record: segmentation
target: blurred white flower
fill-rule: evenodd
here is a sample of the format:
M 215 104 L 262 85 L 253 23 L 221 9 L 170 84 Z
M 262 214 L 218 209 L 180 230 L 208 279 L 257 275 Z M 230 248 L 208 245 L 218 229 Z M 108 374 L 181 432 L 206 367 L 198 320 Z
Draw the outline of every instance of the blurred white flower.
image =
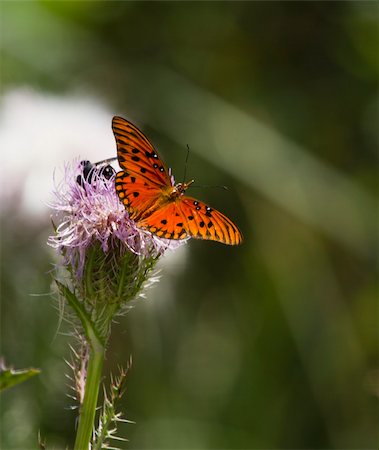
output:
M 40 93 L 28 88 L 19 88 L 4 93 L 0 107 L 0 146 L 2 150 L 2 163 L 5 168 L 0 195 L 0 202 L 2 210 L 17 202 L 21 211 L 34 216 L 49 214 L 47 205 L 53 187 L 51 174 L 56 167 L 62 167 L 62 163 L 78 157 L 95 161 L 115 155 L 115 145 L 110 125 L 113 114 L 97 101 L 91 98 L 72 96 L 61 97 Z

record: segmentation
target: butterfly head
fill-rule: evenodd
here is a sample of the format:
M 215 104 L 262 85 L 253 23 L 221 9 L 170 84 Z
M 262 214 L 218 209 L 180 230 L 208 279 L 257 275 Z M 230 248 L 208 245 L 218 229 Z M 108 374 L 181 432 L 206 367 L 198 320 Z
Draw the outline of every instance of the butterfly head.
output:
M 195 180 L 190 180 L 189 182 L 183 183 L 178 183 L 173 187 L 171 196 L 174 197 L 178 197 L 184 194 L 184 193 L 194 181 Z

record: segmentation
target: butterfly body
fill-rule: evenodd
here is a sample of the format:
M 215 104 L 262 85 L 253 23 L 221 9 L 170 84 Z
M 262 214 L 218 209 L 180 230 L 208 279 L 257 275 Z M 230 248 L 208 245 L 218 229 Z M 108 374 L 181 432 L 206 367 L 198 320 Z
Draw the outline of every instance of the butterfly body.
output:
M 179 240 L 191 237 L 212 240 L 233 245 L 242 242 L 242 235 L 234 223 L 220 212 L 199 201 L 184 194 L 194 180 L 184 183 L 175 183 L 170 171 L 168 171 L 149 139 L 134 125 L 121 117 L 114 117 L 112 124 L 113 131 L 116 139 L 118 160 L 122 170 L 116 174 L 115 186 L 117 194 L 127 210 L 131 219 L 135 221 L 139 227 L 145 229 L 162 238 Z

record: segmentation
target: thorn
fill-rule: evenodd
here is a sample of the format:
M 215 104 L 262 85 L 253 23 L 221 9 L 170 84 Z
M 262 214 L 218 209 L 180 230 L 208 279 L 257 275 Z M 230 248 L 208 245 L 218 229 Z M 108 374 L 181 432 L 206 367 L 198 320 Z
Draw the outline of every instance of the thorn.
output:
M 77 410 L 78 408 L 78 406 L 68 406 L 67 409 L 70 410 Z
M 76 393 L 77 393 L 77 391 L 75 387 L 69 384 L 66 384 L 66 388 L 67 386 L 68 388 Z
M 129 440 L 125 438 L 114 436 L 110 436 L 109 438 L 111 439 L 120 441 L 125 442 L 129 442 Z
M 64 359 L 64 362 L 73 370 L 74 370 L 74 366 L 73 363 L 69 362 L 68 360 Z
M 118 422 L 130 423 L 131 424 L 136 424 L 137 422 L 131 420 L 119 418 L 114 419 Z
M 69 344 L 69 347 L 70 349 L 73 353 L 76 358 L 78 358 L 78 354 L 71 344 Z

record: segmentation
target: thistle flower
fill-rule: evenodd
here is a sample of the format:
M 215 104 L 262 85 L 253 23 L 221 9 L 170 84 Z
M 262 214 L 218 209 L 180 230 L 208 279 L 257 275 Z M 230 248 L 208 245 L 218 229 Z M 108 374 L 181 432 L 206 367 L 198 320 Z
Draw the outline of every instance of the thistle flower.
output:
M 114 186 L 115 173 L 113 169 L 98 168 L 85 161 L 65 165 L 63 180 L 55 185 L 53 202 L 49 205 L 54 209 L 53 220 L 56 225 L 55 234 L 49 237 L 48 244 L 57 250 L 62 257 L 61 263 L 70 273 L 70 284 L 85 303 L 87 311 L 93 313 L 93 308 L 102 309 L 102 315 L 106 304 L 112 304 L 111 314 L 122 311 L 129 301 L 136 297 L 159 257 L 168 249 L 175 248 L 182 243 L 159 238 L 136 227 L 118 198 Z M 157 279 L 152 277 L 149 282 L 153 282 Z
M 105 254 L 110 248 L 114 249 L 118 248 L 121 252 L 130 251 L 142 257 L 156 257 L 164 253 L 165 249 L 177 247 L 178 243 L 156 237 L 145 231 L 138 229 L 117 197 L 114 187 L 115 172 L 108 178 L 102 175 L 102 170 L 93 167 L 86 177 L 83 171 L 84 161 L 65 165 L 63 180 L 55 185 L 53 193 L 55 198 L 50 205 L 55 211 L 54 219 L 58 218 L 59 224 L 54 235 L 50 237 L 48 243 L 64 255 L 63 264 L 67 266 L 71 265 L 76 271 L 78 278 L 82 277 L 87 249 L 97 240 Z
M 87 355 L 80 365 L 80 388 L 77 396 L 80 400 L 80 417 L 75 449 L 88 448 L 93 428 L 98 394 L 105 351 L 109 337 L 112 320 L 117 315 L 128 309 L 131 301 L 140 295 L 143 287 L 156 281 L 156 277 L 152 276 L 152 271 L 159 257 L 168 249 L 172 249 L 182 245 L 183 241 L 174 241 L 160 238 L 136 227 L 118 198 L 115 189 L 115 170 L 109 166 L 97 166 L 85 161 L 76 161 L 65 166 L 63 180 L 55 184 L 54 198 L 50 205 L 55 210 L 52 217 L 55 229 L 55 234 L 49 237 L 48 244 L 57 250 L 61 258 L 57 268 L 66 268 L 66 277 L 61 277 L 57 269 L 56 282 L 61 296 L 70 304 L 83 330 L 76 329 L 85 348 L 81 350 Z

